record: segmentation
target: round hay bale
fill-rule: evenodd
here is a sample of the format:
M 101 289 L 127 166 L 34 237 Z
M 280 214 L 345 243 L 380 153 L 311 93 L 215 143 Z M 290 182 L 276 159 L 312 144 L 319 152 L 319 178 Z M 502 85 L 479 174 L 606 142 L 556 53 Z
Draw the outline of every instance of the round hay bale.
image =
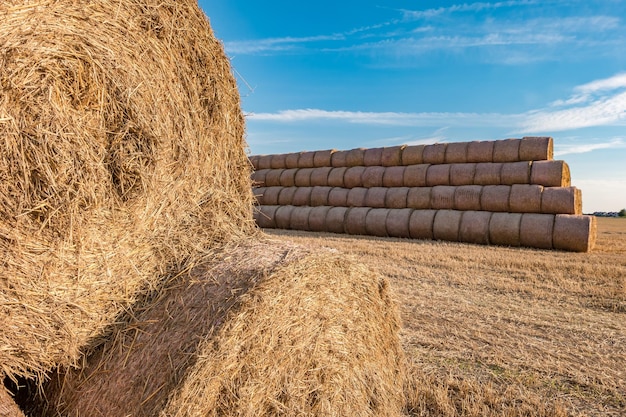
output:
M 346 233 L 345 228 L 346 217 L 349 209 L 345 207 L 332 207 L 328 210 L 325 225 L 325 231 L 332 233 Z
M 502 185 L 525 184 L 530 184 L 531 162 L 529 161 L 522 161 L 520 162 L 503 163 L 501 168 L 500 181 Z
M 520 161 L 519 154 L 520 145 L 521 139 L 507 139 L 505 140 L 499 140 L 494 142 L 493 157 L 493 162 L 515 162 Z
M 463 212 L 454 210 L 438 210 L 433 222 L 433 236 L 435 240 L 439 240 L 455 242 L 459 241 L 461 219 Z
M 370 166 L 365 168 L 362 175 L 362 185 L 367 188 L 372 187 L 383 187 L 383 177 L 387 168 L 380 166 Z
M 269 169 L 271 169 L 271 163 L 272 155 L 260 155 L 258 158 L 258 170 Z
M 311 202 L 311 196 L 313 188 L 311 187 L 297 187 L 295 192 L 293 196 L 292 205 L 297 206 L 308 206 L 312 205 Z
M 370 149 L 365 149 L 363 159 L 363 165 L 368 166 L 382 166 L 382 160 L 383 148 L 368 148 Z
M 368 189 L 365 198 L 363 205 L 368 207 L 377 208 L 384 208 L 387 206 L 385 205 L 387 194 L 389 189 L 384 187 L 373 187 Z
M 383 187 L 400 187 L 404 186 L 404 176 L 406 167 L 402 166 L 390 166 L 385 169 L 383 177 Z
M 387 235 L 392 237 L 405 238 L 410 238 L 410 230 L 409 226 L 411 214 L 413 213 L 413 210 L 408 208 L 401 209 L 391 209 L 387 217 L 386 222 Z
M 374 209 L 367 207 L 355 207 L 348 209 L 345 219 L 345 233 L 353 235 L 367 235 L 366 222 L 367 213 Z
M 314 157 L 314 166 L 317 167 L 331 167 L 331 164 L 332 154 L 337 151 L 334 149 L 330 149 L 332 150 L 326 150 L 316 151 Z
M 430 208 L 435 209 L 454 209 L 455 201 L 455 193 L 458 187 L 451 186 L 447 186 L 444 185 L 440 186 L 436 186 L 432 187 L 431 195 Z
M 85 371 L 68 371 L 49 384 L 49 411 L 37 415 L 108 416 L 185 416 L 298 415 L 316 416 L 403 415 L 404 358 L 399 336 L 400 320 L 386 279 L 344 255 L 325 250 L 315 252 L 290 245 L 263 242 L 247 244 L 215 256 L 217 261 L 199 266 L 182 276 L 156 299 L 151 306 L 138 309 L 128 323 L 119 325 L 110 341 L 85 361 Z M 146 366 L 147 361 L 159 366 Z
M 423 164 L 423 152 L 426 145 L 413 145 L 407 146 L 402 150 L 402 165 L 408 166 L 409 165 L 416 165 Z
M 394 188 L 389 188 L 386 196 L 385 205 L 387 208 L 394 209 L 400 209 L 407 208 L 407 203 L 409 188 L 407 187 L 392 187 Z
M 333 168 L 330 172 L 328 176 L 328 185 L 332 187 L 345 187 L 344 176 L 347 169 L 346 167 L 336 167 L 338 168 Z
M 347 167 L 347 159 L 348 151 L 335 151 L 331 156 L 331 166 L 336 167 Z
M 447 164 L 441 165 L 430 165 L 427 170 L 426 183 L 427 186 L 446 185 L 450 185 L 450 171 L 451 165 Z
M 18 406 L 13 399 L 9 394 L 4 386 L 0 386 L 0 417 L 24 417 L 24 415 Z
M 311 192 L 310 199 L 310 206 L 324 206 L 329 205 L 329 194 L 333 188 L 324 186 L 325 187 L 313 187 Z
M 567 214 L 578 215 L 582 214 L 582 195 L 581 191 L 575 187 L 545 187 L 543 191 L 541 199 L 541 212 L 548 214 Z
M 255 233 L 252 208 L 251 167 L 247 157 L 239 95 L 229 62 L 196 1 L 77 2 L 73 1 L 31 2 L 11 0 L 0 3 L 0 34 L 1 56 L 0 135 L 3 145 L 0 160 L 0 248 L 4 260 L 0 268 L 0 324 L 0 364 L 8 377 L 40 375 L 55 366 L 73 365 L 133 301 L 148 288 L 159 288 L 173 267 L 183 269 L 217 245 Z
M 555 249 L 578 252 L 589 252 L 594 248 L 597 234 L 596 216 L 557 214 L 555 218 L 553 234 L 553 245 Z
M 262 203 L 260 200 L 259 203 L 261 205 L 279 205 L 279 196 L 284 187 L 277 186 L 275 187 L 266 187 L 262 189 Z
M 481 211 L 481 199 L 484 186 L 474 185 L 466 185 L 457 187 L 454 193 L 454 209 L 463 211 L 468 210 Z
M 295 176 L 295 186 L 300 187 L 310 187 L 311 185 L 311 175 L 313 171 L 313 168 L 299 168 Z
M 493 213 L 489 225 L 489 239 L 490 243 L 496 245 L 517 247 L 521 245 L 520 240 L 520 227 L 522 215 L 521 213 Z
M 271 164 L 270 168 L 273 169 L 285 169 L 286 167 L 286 161 L 285 163 L 286 155 L 284 154 L 276 154 L 271 156 Z
M 367 212 L 366 219 L 366 230 L 368 235 L 382 237 L 387 237 L 386 221 L 390 210 L 385 208 L 373 208 Z
M 301 153 L 297 152 L 299 153 L 290 153 L 286 155 L 285 160 L 285 167 L 288 169 L 299 168 L 299 158 Z
M 301 152 L 298 161 L 298 167 L 301 168 L 313 168 L 315 167 L 314 160 L 315 155 L 315 151 L 304 151 L 306 152 Z
M 276 212 L 279 206 L 273 205 L 264 205 L 259 207 L 254 212 L 254 218 L 257 225 L 261 228 L 276 228 Z
M 368 188 L 359 187 L 349 189 L 347 199 L 347 203 L 346 203 L 348 207 L 365 207 L 365 200 L 368 192 Z
M 542 195 L 543 187 L 538 185 L 522 184 L 516 184 L 512 186 L 509 199 L 509 209 L 511 212 L 522 213 L 541 213 Z
M 519 155 L 520 160 L 526 161 L 553 160 L 553 139 L 550 137 L 523 137 L 520 144 Z
M 290 205 L 280 205 L 276 210 L 274 215 L 276 228 L 281 229 L 289 229 L 291 220 L 291 216 L 293 211 L 295 207 Z
M 553 230 L 555 219 L 555 215 L 549 214 L 545 214 L 523 213 L 520 225 L 520 242 L 522 246 L 544 249 L 553 249 Z
M 430 165 L 424 164 L 418 165 L 412 165 L 406 166 L 404 173 L 403 180 L 403 185 L 409 187 L 425 187 L 427 184 L 427 172 Z
M 320 206 L 318 207 L 313 207 L 309 214 L 308 225 L 309 223 L 309 230 L 313 232 L 326 232 L 326 219 L 329 211 L 331 207 L 327 206 Z
M 328 177 L 330 173 L 333 168 L 331 167 L 320 167 L 312 170 L 310 178 L 310 186 L 328 186 Z
M 431 199 L 432 187 L 414 187 L 409 189 L 407 196 L 407 207 L 415 209 L 431 209 Z
M 286 187 L 291 187 L 296 185 L 295 182 L 295 177 L 298 170 L 298 168 L 291 168 L 287 169 L 284 169 L 281 174 L 280 177 L 279 182 L 280 180 L 280 185 Z
M 461 185 L 470 185 L 474 184 L 474 179 L 476 171 L 476 163 L 459 163 L 457 164 L 452 164 L 450 167 L 450 185 L 460 186 Z
M 494 212 L 510 212 L 509 202 L 511 190 L 511 186 L 501 185 L 485 185 L 482 190 L 480 204 L 482 209 L 480 210 Z
M 268 172 L 270 172 L 270 169 L 263 169 L 261 170 L 253 171 L 251 175 L 251 179 L 253 184 L 253 186 L 266 186 L 265 183 L 265 179 Z
M 530 183 L 535 184 L 542 185 L 546 187 L 571 187 L 571 176 L 569 167 L 565 161 L 536 161 L 532 163 L 531 172 L 531 178 Z
M 258 166 L 260 156 L 258 155 L 252 155 L 248 157 L 248 158 L 253 168 L 253 170 L 255 170 L 259 169 Z
M 445 156 L 447 144 L 443 143 L 436 143 L 438 144 L 426 145 L 424 148 L 422 156 L 423 163 L 428 164 L 445 164 Z
M 312 207 L 301 206 L 303 207 L 294 207 L 290 219 L 290 229 L 295 230 L 306 231 L 310 230 L 309 224 L 309 220 L 310 214 Z
M 459 237 L 461 242 L 480 244 L 489 244 L 489 229 L 491 217 L 493 213 L 482 211 L 465 211 L 462 215 Z
M 468 144 L 467 153 L 467 162 L 481 163 L 486 162 L 494 162 L 493 156 L 494 150 L 494 141 L 473 141 Z
M 501 176 L 500 176 L 503 164 L 501 163 L 476 163 L 476 169 L 474 179 L 474 184 L 479 185 L 501 185 Z
M 468 145 L 470 144 L 467 142 L 456 142 L 447 144 L 445 158 L 445 163 L 450 164 L 462 163 L 466 163 L 467 161 Z
M 436 210 L 414 210 L 411 215 L 409 223 L 409 229 L 410 237 L 414 239 L 432 240 L 434 239 L 433 230 L 434 219 L 437 212 Z
M 279 194 L 278 199 L 278 205 L 293 205 L 293 202 L 295 194 L 298 189 L 298 187 L 283 187 Z
M 269 170 L 268 170 L 265 176 L 265 186 L 269 187 L 274 186 L 279 186 L 281 185 L 280 180 L 281 174 L 282 176 L 283 170 L 281 169 L 271 169 Z
M 364 170 L 365 172 L 365 167 L 361 166 L 353 166 L 348 168 L 344 174 L 344 183 L 346 188 L 363 187 L 362 177 Z
M 402 145 L 398 146 L 388 147 L 383 148 L 382 157 L 381 164 L 386 167 L 390 167 L 402 165 L 402 154 L 404 149 L 407 145 Z
M 347 151 L 346 160 L 346 166 L 350 167 L 363 166 L 364 164 L 364 157 L 365 149 L 361 148 L 358 148 Z
M 331 189 L 329 193 L 328 200 L 328 206 L 347 207 L 348 205 L 348 199 L 349 189 L 336 187 Z

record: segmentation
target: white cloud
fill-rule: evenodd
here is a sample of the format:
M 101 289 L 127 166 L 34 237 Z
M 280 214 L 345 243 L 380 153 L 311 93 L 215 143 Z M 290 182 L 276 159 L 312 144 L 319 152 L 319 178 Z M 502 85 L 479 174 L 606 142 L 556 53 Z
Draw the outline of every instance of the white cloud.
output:
M 519 123 L 519 115 L 506 115 L 495 113 L 484 114 L 478 113 L 425 112 L 421 113 L 341 111 L 331 111 L 319 109 L 297 109 L 293 110 L 285 110 L 274 113 L 251 113 L 247 116 L 250 121 L 287 122 L 320 121 L 341 121 L 351 123 L 371 125 L 414 126 L 461 126 L 465 127 L 486 126 L 511 126 L 511 123 Z
M 531 5 L 536 4 L 538 1 L 526 0 L 519 0 L 515 1 L 507 1 L 492 3 L 483 2 L 455 5 L 448 7 L 443 7 L 424 10 L 410 10 L 402 9 L 403 15 L 405 20 L 428 19 L 444 14 L 459 12 L 478 12 L 487 9 L 497 9 L 505 7 L 511 7 Z
M 330 41 L 337 41 L 345 39 L 343 34 L 334 34 L 332 35 L 321 35 L 305 37 L 290 37 L 270 38 L 254 40 L 240 41 L 230 41 L 224 43 L 224 47 L 229 54 L 251 54 L 269 52 L 274 52 L 285 51 L 294 49 L 296 45 L 308 43 Z
M 609 142 L 593 143 L 576 144 L 568 145 L 557 145 L 553 155 L 560 157 L 565 155 L 574 154 L 586 153 L 602 149 L 607 149 L 626 148 L 626 142 L 621 139 L 616 139 Z

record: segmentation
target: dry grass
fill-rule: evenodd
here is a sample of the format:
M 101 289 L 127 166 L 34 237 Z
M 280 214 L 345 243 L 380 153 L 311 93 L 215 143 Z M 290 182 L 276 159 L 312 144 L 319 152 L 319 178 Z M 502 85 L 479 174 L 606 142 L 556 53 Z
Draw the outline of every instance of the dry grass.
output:
M 272 235 L 307 245 L 331 247 L 353 255 L 388 277 L 399 301 L 403 320 L 403 344 L 412 364 L 412 382 L 407 388 L 407 413 L 412 416 L 616 416 L 626 414 L 626 357 L 623 350 L 626 341 L 626 219 L 599 219 L 596 250 L 587 254 L 385 238 L 361 237 L 288 231 L 268 231 Z

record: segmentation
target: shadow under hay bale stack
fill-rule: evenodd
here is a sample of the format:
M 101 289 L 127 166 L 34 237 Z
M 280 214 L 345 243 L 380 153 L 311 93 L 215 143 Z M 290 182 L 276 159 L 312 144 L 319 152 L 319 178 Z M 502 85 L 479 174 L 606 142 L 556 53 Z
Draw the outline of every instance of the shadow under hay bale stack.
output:
M 414 237 L 486 244 L 494 244 L 578 251 L 590 251 L 595 241 L 594 219 L 582 215 L 582 192 L 571 185 L 570 171 L 566 162 L 553 160 L 553 139 L 548 137 L 527 137 L 522 139 L 510 139 L 498 141 L 470 142 L 334 151 L 331 158 L 332 169 L 326 177 L 326 170 L 316 175 L 329 180 L 318 182 L 317 186 L 330 187 L 329 196 L 348 195 L 347 199 L 328 198 L 328 206 L 348 207 L 342 232 L 353 234 L 370 234 L 376 236 Z M 427 210 L 434 210 L 434 215 L 428 217 L 430 224 L 417 225 L 416 220 L 407 222 L 407 230 L 399 230 L 399 223 L 393 220 L 389 231 L 380 219 L 396 219 L 396 211 L 405 209 L 424 211 L 415 215 L 415 219 L 426 219 Z M 505 227 L 500 225 L 501 216 L 493 217 L 496 213 L 525 215 L 516 223 L 517 216 L 509 217 L 515 222 Z M 561 221 L 558 240 L 553 238 L 557 215 L 569 215 Z M 263 186 L 263 178 L 272 177 L 262 169 L 252 177 Z M 260 205 L 271 204 L 273 200 L 261 197 L 257 200 Z M 367 212 L 367 208 L 391 210 L 385 215 L 381 211 Z M 315 200 L 311 205 L 320 206 L 322 200 Z M 284 204 L 300 206 L 297 202 L 291 201 Z M 251 157 L 252 165 L 261 157 Z M 310 176 L 315 176 L 317 167 L 311 172 Z M 367 215 L 371 220 L 364 222 Z

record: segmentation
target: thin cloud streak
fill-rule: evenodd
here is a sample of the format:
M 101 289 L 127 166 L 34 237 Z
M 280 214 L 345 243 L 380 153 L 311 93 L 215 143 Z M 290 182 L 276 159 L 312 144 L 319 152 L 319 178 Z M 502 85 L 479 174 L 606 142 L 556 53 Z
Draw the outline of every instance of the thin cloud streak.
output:
M 560 157 L 565 155 L 574 154 L 579 154 L 586 153 L 598 150 L 609 149 L 619 149 L 626 148 L 626 142 L 621 139 L 616 139 L 610 142 L 596 143 L 591 143 L 570 145 L 558 146 L 554 152 L 554 156 Z
M 554 110 L 554 103 L 545 108 L 516 114 L 448 112 L 423 112 L 419 113 L 403 112 L 373 112 L 312 109 L 301 109 L 285 110 L 274 113 L 252 113 L 247 116 L 249 121 L 283 123 L 331 121 L 368 125 L 440 127 L 444 126 L 457 127 L 507 127 L 514 133 L 528 133 L 565 131 L 597 126 L 626 126 L 626 91 L 621 90 L 626 87 L 626 74 L 618 74 L 612 77 L 595 81 L 576 87 L 573 91 L 607 92 L 603 97 L 595 97 L 592 102 L 587 96 L 561 101 L 560 106 L 570 106 Z

